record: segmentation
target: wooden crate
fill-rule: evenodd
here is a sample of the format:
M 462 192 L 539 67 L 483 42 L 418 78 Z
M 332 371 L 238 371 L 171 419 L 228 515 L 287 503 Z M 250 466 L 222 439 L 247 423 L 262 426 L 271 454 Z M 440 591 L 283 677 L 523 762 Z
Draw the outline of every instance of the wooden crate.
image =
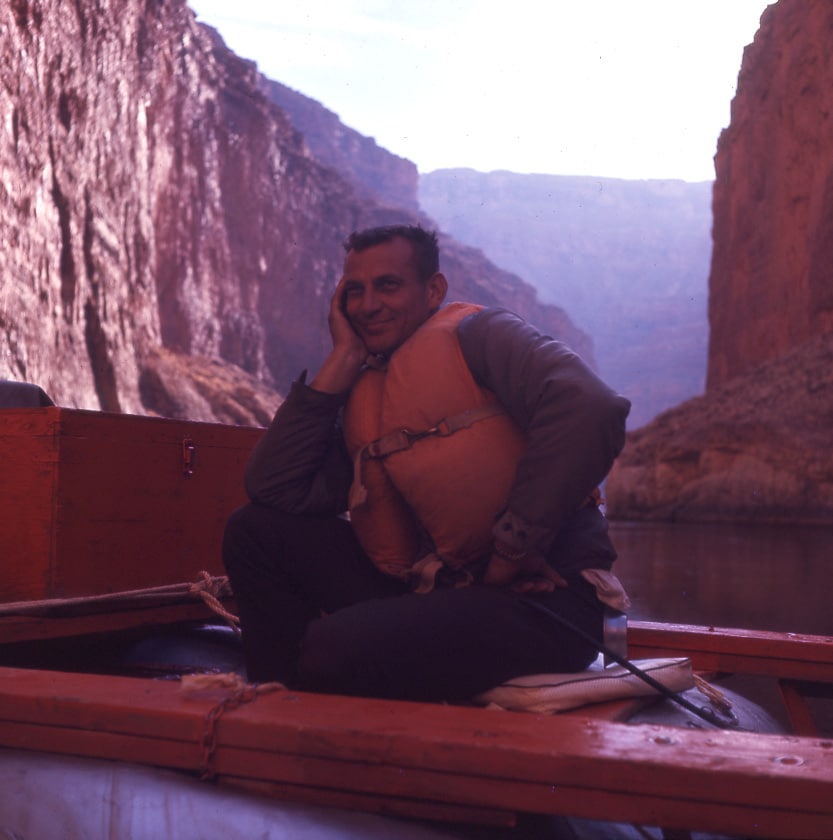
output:
M 200 569 L 222 575 L 221 538 L 225 521 L 231 511 L 246 500 L 242 482 L 245 463 L 262 430 L 249 428 L 49 407 L 0 410 L 0 602 L 102 594 L 194 580 Z

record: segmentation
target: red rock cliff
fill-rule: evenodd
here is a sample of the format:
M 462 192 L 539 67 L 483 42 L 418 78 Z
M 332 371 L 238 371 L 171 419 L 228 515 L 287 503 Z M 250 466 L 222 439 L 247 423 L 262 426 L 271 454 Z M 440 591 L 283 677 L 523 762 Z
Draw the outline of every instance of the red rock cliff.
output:
M 269 99 L 255 66 L 234 56 L 210 30 L 197 25 L 184 0 L 7 0 L 0 5 L 0 238 L 0 378 L 34 380 L 61 405 L 242 423 L 267 423 L 281 390 L 304 368 L 318 366 L 330 346 L 326 320 L 330 292 L 342 266 L 342 238 L 357 226 L 415 219 L 412 211 L 381 206 L 346 175 L 319 161 L 281 108 Z M 505 288 L 515 288 L 520 311 L 560 337 L 582 339 L 557 308 L 540 306 L 531 289 L 471 251 L 447 265 L 458 295 L 493 304 Z
M 827 0 L 782 0 L 766 9 L 754 42 L 745 49 L 729 126 L 720 136 L 715 162 L 713 250 L 709 303 L 710 337 L 707 390 L 779 356 L 813 336 L 833 331 L 833 49 L 833 5 Z
M 298 328 L 297 306 L 324 296 L 340 246 L 333 230 L 350 224 L 359 211 L 346 184 L 327 181 L 282 113 L 256 92 L 254 67 L 217 50 L 183 3 L 129 0 L 15 0 L 0 7 L 0 44 L 4 58 L 2 107 L 0 223 L 3 236 L 0 324 L 1 376 L 37 381 L 62 405 L 141 413 L 161 400 L 172 406 L 191 388 L 197 414 L 213 415 L 207 405 L 196 405 L 204 378 L 197 383 L 186 377 L 186 360 L 217 359 L 236 366 L 248 388 L 276 381 L 298 362 L 274 340 L 275 331 L 294 337 L 298 355 L 322 350 L 323 335 Z M 299 244 L 317 239 L 320 257 L 314 260 Z M 221 417 L 262 421 L 269 417 L 260 407 L 253 416 Z M 307 319 L 323 318 L 314 307 Z

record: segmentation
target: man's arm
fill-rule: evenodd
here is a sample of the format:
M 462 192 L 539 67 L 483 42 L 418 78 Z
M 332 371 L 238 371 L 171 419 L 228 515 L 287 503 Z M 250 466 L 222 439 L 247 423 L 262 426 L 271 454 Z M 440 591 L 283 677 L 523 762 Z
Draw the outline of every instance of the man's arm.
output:
M 329 324 L 333 347 L 309 387 L 302 378 L 295 383 L 249 461 L 246 472 L 246 489 L 251 501 L 276 507 L 287 512 L 325 515 L 343 512 L 347 506 L 347 495 L 352 478 L 352 465 L 348 456 L 338 422 L 339 411 L 360 373 L 367 354 L 366 348 L 345 317 L 342 306 L 344 283 L 343 277 L 336 287 L 330 306 Z
M 518 317 L 504 310 L 487 309 L 462 321 L 458 333 L 464 357 L 477 382 L 494 392 L 523 432 L 528 446 L 517 467 L 516 478 L 509 494 L 507 509 L 495 526 L 495 535 L 509 555 L 545 554 L 557 532 L 602 481 L 625 443 L 625 421 L 631 403 L 611 390 L 566 346 L 544 335 Z
M 296 382 L 253 452 L 246 467 L 245 486 L 250 499 L 256 503 L 275 507 L 285 512 L 315 515 L 334 515 L 346 509 L 347 494 L 352 478 L 352 468 L 337 423 L 340 408 L 344 401 L 342 396 L 319 392 L 304 384 L 303 377 Z

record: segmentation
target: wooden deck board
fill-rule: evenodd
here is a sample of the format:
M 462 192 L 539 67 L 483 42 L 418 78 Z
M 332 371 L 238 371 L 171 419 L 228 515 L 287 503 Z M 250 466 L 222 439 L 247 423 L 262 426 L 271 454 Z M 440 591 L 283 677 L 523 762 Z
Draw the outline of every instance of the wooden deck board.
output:
M 628 627 L 629 656 L 634 659 L 672 656 L 688 656 L 696 670 L 719 672 L 752 674 L 779 678 L 833 683 L 833 637 L 704 626 L 665 624 L 631 620 Z
M 221 716 L 213 765 L 222 780 L 301 787 L 310 794 L 396 801 L 424 801 L 474 809 L 547 813 L 763 836 L 829 838 L 833 833 L 833 742 L 807 738 L 610 723 L 578 716 L 544 716 L 468 708 L 282 692 L 263 695 Z M 15 747 L 128 760 L 198 771 L 204 761 L 201 743 L 207 714 L 221 695 L 186 699 L 172 682 L 0 668 L 0 743 Z

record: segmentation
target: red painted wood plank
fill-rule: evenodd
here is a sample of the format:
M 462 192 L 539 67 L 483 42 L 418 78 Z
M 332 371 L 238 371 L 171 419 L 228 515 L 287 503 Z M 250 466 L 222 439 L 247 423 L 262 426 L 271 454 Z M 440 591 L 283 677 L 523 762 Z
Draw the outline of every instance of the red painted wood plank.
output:
M 334 797 L 352 801 L 354 805 L 386 811 L 385 801 L 407 813 L 407 803 L 430 802 L 466 809 L 473 819 L 483 807 L 491 821 L 495 803 L 523 812 L 544 813 L 724 832 L 750 837 L 829 838 L 833 820 L 830 815 L 802 810 L 787 798 L 750 804 L 717 802 L 689 797 L 669 797 L 610 790 L 609 779 L 601 779 L 592 789 L 566 781 L 541 782 L 414 768 L 393 763 L 375 764 L 344 760 L 275 754 L 225 747 L 217 768 L 231 784 L 265 784 L 285 793 L 299 785 L 304 791 L 304 800 L 334 805 Z M 12 725 L 0 722 L 0 741 L 16 747 L 116 759 L 126 757 L 151 765 L 186 768 L 194 766 L 193 745 L 153 739 L 36 725 Z
M 56 414 L 48 409 L 4 409 L 0 414 L 0 461 L 4 477 L 0 489 L 0 502 L 3 512 L 0 523 L 0 601 L 39 597 L 50 591 L 52 582 L 51 547 L 55 497 L 55 466 L 57 455 L 54 440 Z
M 225 522 L 232 510 L 246 500 L 243 484 L 244 465 L 263 430 L 250 428 L 50 407 L 41 409 L 4 410 L 0 415 L 0 458 L 5 478 L 0 487 L 0 507 L 5 512 L 0 525 L 0 601 L 91 595 L 190 580 L 202 569 L 221 575 L 220 543 Z M 183 446 L 187 440 L 194 448 L 193 471 L 186 475 Z
M 400 799 L 407 797 L 435 802 L 449 801 L 473 807 L 504 806 L 520 812 L 543 813 L 660 825 L 667 827 L 727 831 L 740 836 L 817 837 L 829 838 L 833 817 L 805 810 L 783 794 L 779 799 L 747 803 L 714 801 L 710 796 L 666 795 L 648 790 L 622 791 L 610 776 L 598 771 L 592 787 L 583 783 L 570 772 L 557 779 L 535 780 L 504 775 L 484 775 L 475 763 L 455 772 L 410 766 L 396 762 L 380 764 L 294 756 L 289 757 L 229 751 L 225 757 L 218 756 L 218 770 L 222 777 L 258 777 L 299 781 L 319 789 L 336 789 L 346 786 L 364 793 L 379 793 Z M 637 762 L 631 761 L 631 773 L 638 772 Z
M 242 479 L 246 461 L 262 431 L 214 424 L 92 412 L 62 411 L 59 426 L 59 479 L 56 529 L 58 536 L 55 594 L 78 595 L 121 590 L 190 580 L 202 569 L 222 575 L 220 548 L 224 523 L 233 509 L 245 501 Z M 186 475 L 182 446 L 187 439 L 194 448 L 193 474 Z M 107 575 L 102 575 L 102 563 L 108 564 Z
M 345 785 L 363 793 L 403 796 L 417 788 L 421 797 L 477 806 L 589 815 L 592 802 L 608 802 L 608 819 L 630 818 L 630 804 L 644 799 L 670 819 L 678 812 L 689 822 L 707 803 L 714 813 L 757 814 L 762 825 L 779 826 L 784 813 L 805 815 L 803 825 L 817 823 L 833 829 L 833 743 L 810 739 L 614 724 L 575 717 L 544 717 L 483 710 L 280 692 L 266 695 L 223 716 L 217 727 L 216 769 L 220 774 L 315 786 Z M 10 724 L 32 721 L 77 732 L 85 726 L 121 738 L 127 736 L 199 743 L 211 699 L 183 700 L 172 684 L 153 681 L 6 671 L 0 673 L 0 718 Z M 447 793 L 449 779 L 466 778 L 453 784 L 453 799 Z M 405 775 L 408 785 L 396 787 Z
M 778 686 L 790 723 L 792 732 L 798 735 L 813 737 L 818 736 L 818 730 L 804 696 L 799 689 L 800 684 L 787 680 L 778 680 Z
M 674 625 L 634 621 L 629 623 L 628 632 L 629 655 L 633 658 L 647 658 L 684 655 L 690 657 L 695 669 L 755 674 L 765 676 L 833 682 L 833 637 L 690 625 Z

